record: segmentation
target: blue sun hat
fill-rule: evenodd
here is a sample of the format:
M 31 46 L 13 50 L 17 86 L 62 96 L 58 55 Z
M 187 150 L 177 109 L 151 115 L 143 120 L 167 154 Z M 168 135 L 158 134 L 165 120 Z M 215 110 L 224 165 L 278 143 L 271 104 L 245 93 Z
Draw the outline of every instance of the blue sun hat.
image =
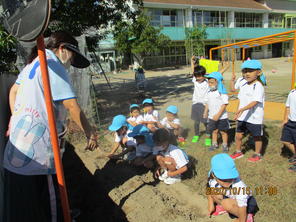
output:
M 207 75 L 204 76 L 207 78 L 212 78 L 216 79 L 218 83 L 217 90 L 222 94 L 227 94 L 227 91 L 222 81 L 223 81 L 223 77 L 221 73 L 219 72 L 213 72 Z
M 152 137 L 152 133 L 151 135 L 150 130 L 144 125 L 140 124 L 136 126 L 135 126 L 132 131 L 132 132 L 128 134 L 129 137 L 144 136 L 145 138 L 145 143 L 149 146 L 153 147 L 154 145 L 154 143 Z
M 243 62 L 241 66 L 241 69 L 245 69 L 246 68 L 250 69 L 261 70 L 262 68 L 262 63 L 258 60 L 247 60 Z
M 154 103 L 152 99 L 148 98 L 146 99 L 142 102 L 143 106 L 145 104 L 153 104 Z
M 133 132 L 131 132 L 127 135 L 130 137 L 143 136 L 149 133 L 150 132 L 148 128 L 144 125 L 140 124 L 136 126 L 135 126 L 132 131 Z
M 173 114 L 177 114 L 178 113 L 178 109 L 177 106 L 171 105 L 167 107 L 166 111 L 172 113 Z
M 213 172 L 215 176 L 219 179 L 234 179 L 240 176 L 236 168 L 234 160 L 227 154 L 223 153 L 219 153 L 221 154 L 217 154 L 211 158 L 211 169 L 209 173 Z
M 135 107 L 140 108 L 139 105 L 135 104 L 131 104 L 133 105 L 130 105 L 130 110 Z
M 245 69 L 245 68 L 257 70 L 262 70 L 262 63 L 258 60 L 247 60 L 241 65 L 241 69 Z M 266 77 L 263 73 L 260 75 L 260 79 L 263 85 L 267 85 Z
M 123 115 L 118 115 L 114 117 L 112 121 L 112 124 L 107 128 L 111 131 L 116 131 L 120 129 L 121 127 L 126 126 L 127 126 L 126 117 Z

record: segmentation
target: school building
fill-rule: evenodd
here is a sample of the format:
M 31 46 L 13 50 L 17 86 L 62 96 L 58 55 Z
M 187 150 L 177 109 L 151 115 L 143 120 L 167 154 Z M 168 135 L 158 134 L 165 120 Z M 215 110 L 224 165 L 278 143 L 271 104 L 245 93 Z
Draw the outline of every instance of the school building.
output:
M 296 0 L 200 0 L 143 0 L 144 11 L 151 19 L 151 25 L 158 27 L 162 27 L 162 33 L 168 36 L 174 42 L 171 46 L 157 53 L 145 57 L 144 62 L 146 67 L 156 67 L 178 65 L 183 65 L 189 62 L 186 57 L 185 40 L 185 28 L 197 26 L 205 26 L 207 35 L 205 42 L 205 56 L 207 57 L 210 48 L 222 45 L 268 35 L 276 34 L 282 32 L 296 29 Z M 288 56 L 292 54 L 293 42 L 278 43 L 271 45 L 255 47 L 246 50 L 246 56 L 254 59 L 258 59 L 274 57 Z M 214 59 L 220 59 L 220 51 L 213 51 L 217 54 L 212 55 Z M 237 50 L 236 58 L 241 59 L 241 51 Z

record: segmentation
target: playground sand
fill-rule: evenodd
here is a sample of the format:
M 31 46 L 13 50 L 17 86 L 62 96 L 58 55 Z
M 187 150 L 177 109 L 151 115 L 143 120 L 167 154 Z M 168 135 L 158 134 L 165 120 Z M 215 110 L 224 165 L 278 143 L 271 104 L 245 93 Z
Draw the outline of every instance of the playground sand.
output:
M 85 151 L 85 138 L 78 133 L 72 134 L 72 142 L 75 147 L 67 148 L 74 157 L 66 153 L 64 157 L 66 176 L 71 206 L 82 210 L 82 214 L 76 221 L 129 221 L 133 222 L 158 221 L 230 221 L 229 217 L 225 215 L 209 218 L 207 214 L 207 202 L 205 192 L 205 185 L 211 156 L 221 151 L 219 150 L 210 154 L 202 144 L 204 138 L 203 135 L 199 144 L 186 143 L 184 148 L 191 158 L 195 166 L 192 170 L 193 176 L 186 179 L 181 183 L 170 186 L 154 181 L 151 172 L 145 172 L 130 166 L 123 162 L 112 162 L 105 157 L 107 152 L 111 150 L 112 137 L 106 129 L 113 116 L 121 113 L 127 115 L 129 104 L 134 103 L 140 103 L 146 95 L 152 96 L 156 102 L 156 107 L 163 117 L 166 105 L 177 105 L 179 109 L 179 116 L 181 120 L 189 141 L 192 134 L 193 127 L 190 118 L 192 90 L 192 81 L 185 76 L 189 73 L 189 67 L 182 67 L 174 70 L 146 71 L 146 76 L 148 83 L 148 92 L 144 94 L 135 93 L 134 87 L 133 72 L 121 74 L 109 75 L 113 89 L 109 90 L 103 78 L 95 80 L 98 96 L 98 101 L 101 123 L 101 130 L 100 135 L 105 137 L 100 140 L 100 149 L 93 152 Z M 288 154 L 279 141 L 281 130 L 279 121 L 265 120 L 264 157 L 260 163 L 253 164 L 246 161 L 247 157 L 251 156 L 253 152 L 253 147 L 248 141 L 244 139 L 244 147 L 246 151 L 246 157 L 236 161 L 241 176 L 245 183 L 252 189 L 260 207 L 260 211 L 256 217 L 256 221 L 286 221 L 291 222 L 295 220 L 294 213 L 296 205 L 294 200 L 296 195 L 296 180 L 295 175 L 287 170 L 289 166 L 285 157 Z M 290 86 L 291 63 L 286 62 L 287 58 L 262 60 L 268 83 L 266 90 L 268 98 L 273 102 L 284 102 Z M 231 152 L 235 149 L 233 144 L 234 128 L 235 123 L 231 122 L 232 128 L 230 132 Z M 225 74 L 225 83 L 228 85 L 231 74 L 228 70 Z M 261 187 L 265 189 L 263 193 L 254 192 Z M 264 192 L 273 189 L 278 193 Z M 280 110 L 275 118 L 280 119 Z M 239 70 L 239 62 L 236 69 Z

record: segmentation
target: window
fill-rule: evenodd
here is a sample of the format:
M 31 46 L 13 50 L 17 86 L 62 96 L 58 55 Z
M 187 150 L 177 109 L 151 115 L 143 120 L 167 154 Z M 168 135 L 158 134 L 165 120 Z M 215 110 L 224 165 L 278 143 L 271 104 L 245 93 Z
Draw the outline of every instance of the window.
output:
M 199 25 L 204 25 L 208 27 L 226 27 L 228 26 L 227 17 L 227 12 L 223 11 L 194 11 L 193 14 L 193 24 L 198 26 Z
M 289 49 L 290 47 L 290 42 L 283 42 L 283 48 L 285 49 Z
M 161 9 L 149 8 L 147 14 L 147 15 L 151 17 L 151 25 L 154 26 L 174 27 L 179 26 L 183 26 L 183 15 L 181 10 L 169 9 Z
M 262 46 L 257 46 L 259 47 L 255 47 L 251 50 L 254 52 L 261 52 L 262 50 Z
M 263 25 L 262 21 L 263 19 L 263 15 L 258 13 L 252 13 L 236 12 L 235 15 L 235 27 L 250 27 L 254 28 L 255 27 L 262 27 Z
M 269 14 L 269 27 L 274 28 L 283 28 L 283 24 L 284 16 L 281 14 Z

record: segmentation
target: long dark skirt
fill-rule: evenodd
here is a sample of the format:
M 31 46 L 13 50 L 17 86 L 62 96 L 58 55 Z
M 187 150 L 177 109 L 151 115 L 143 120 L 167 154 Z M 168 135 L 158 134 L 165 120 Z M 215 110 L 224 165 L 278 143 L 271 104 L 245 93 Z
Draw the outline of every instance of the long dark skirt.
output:
M 40 175 L 28 176 L 16 174 L 9 171 L 5 170 L 4 195 L 4 221 L 7 222 L 62 222 L 63 220 L 59 193 L 57 180 L 56 175 Z

